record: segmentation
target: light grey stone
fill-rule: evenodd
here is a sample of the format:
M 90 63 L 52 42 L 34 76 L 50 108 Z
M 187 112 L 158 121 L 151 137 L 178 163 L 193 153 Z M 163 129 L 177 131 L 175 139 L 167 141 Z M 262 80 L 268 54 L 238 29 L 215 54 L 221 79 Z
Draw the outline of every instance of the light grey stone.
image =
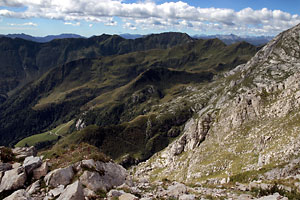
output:
M 9 196 L 3 199 L 4 200 L 33 200 L 26 192 L 24 189 L 20 189 L 22 190 L 18 190 L 13 193 Z
M 33 170 L 33 178 L 36 179 L 36 180 L 41 178 L 42 177 L 46 176 L 49 170 L 48 163 L 49 162 L 44 162 L 41 166 Z
M 0 189 L 0 193 L 1 192 L 8 190 L 16 190 L 24 186 L 24 184 L 26 181 L 27 176 L 25 172 L 24 168 L 20 167 L 20 168 L 10 170 L 5 172 L 5 173 L 1 181 Z
M 66 188 L 58 198 L 57 200 L 84 200 L 84 196 L 82 184 L 78 181 L 77 181 L 72 184 L 67 186 Z
M 96 193 L 88 188 L 85 188 L 83 189 L 84 195 L 86 198 L 96 198 L 97 197 Z
M 16 156 L 17 159 L 21 159 L 25 158 L 29 156 L 36 156 L 37 154 L 37 152 L 34 146 L 30 146 L 32 147 L 17 147 L 13 149 L 12 150 L 12 151 Z
M 180 195 L 179 200 L 195 200 L 196 199 L 195 195 L 191 194 L 182 194 L 184 195 Z
M 41 166 L 42 162 L 42 161 L 40 157 L 28 156 L 30 157 L 26 157 L 23 163 L 23 167 L 24 167 L 27 174 L 31 174 L 33 170 Z
M 102 190 L 107 191 L 107 187 L 108 189 L 110 185 L 107 184 L 103 179 L 98 172 L 94 172 L 86 171 L 80 176 L 80 182 L 84 185 L 91 190 L 95 192 L 99 190 Z
M 47 186 L 58 187 L 56 186 L 63 185 L 67 185 L 72 182 L 71 181 L 74 175 L 74 172 L 72 166 L 69 166 L 65 168 L 60 168 L 50 172 L 45 176 L 44 180 Z
M 138 200 L 139 198 L 134 195 L 129 193 L 124 193 L 126 194 L 121 194 L 123 195 L 119 196 L 119 200 Z
M 182 195 L 186 193 L 187 193 L 187 188 L 184 184 L 180 183 L 174 182 L 172 185 L 168 186 L 167 190 L 162 192 L 160 195 L 162 196 L 166 196 L 175 198 L 179 198 Z
M 13 169 L 21 167 L 23 165 L 21 163 L 15 162 L 17 163 L 13 163 L 12 166 Z
M 95 192 L 100 189 L 106 191 L 107 191 L 112 188 L 118 186 L 122 184 L 126 181 L 127 173 L 125 169 L 121 166 L 111 162 L 105 163 L 98 161 L 97 160 L 95 168 L 95 171 L 86 171 L 81 175 L 80 180 L 85 186 Z
M 275 193 L 272 195 L 265 196 L 263 197 L 257 199 L 259 200 L 288 200 L 288 198 L 286 197 L 281 196 L 279 193 Z
M 36 181 L 29 186 L 26 190 L 26 192 L 30 195 L 31 195 L 39 191 L 40 189 L 40 180 L 38 180 Z
M 63 193 L 65 188 L 64 185 L 59 185 L 59 186 L 49 191 L 48 194 L 53 197 L 56 197 Z

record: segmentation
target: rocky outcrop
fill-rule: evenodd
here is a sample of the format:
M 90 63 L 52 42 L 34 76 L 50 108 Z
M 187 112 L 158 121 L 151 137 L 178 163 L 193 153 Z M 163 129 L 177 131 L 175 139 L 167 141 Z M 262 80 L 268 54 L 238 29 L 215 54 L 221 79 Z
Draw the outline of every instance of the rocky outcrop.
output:
M 21 199 L 28 200 L 57 199 L 61 200 L 70 199 L 76 200 L 91 199 L 100 199 L 99 191 L 108 191 L 113 188 L 121 185 L 125 183 L 132 184 L 126 170 L 121 166 L 112 162 L 104 162 L 91 160 L 84 160 L 68 166 L 64 168 L 60 168 L 53 170 L 48 173 L 48 161 L 42 161 L 41 157 L 27 156 L 22 163 L 12 162 L 14 163 L 1 163 L 2 169 L 0 172 L 0 197 L 9 200 L 17 200 Z M 111 195 L 115 196 L 117 192 L 111 192 Z
M 193 119 L 193 118 L 186 123 L 183 133 L 185 133 L 173 144 L 172 145 L 171 150 L 171 154 L 175 155 L 175 156 L 180 154 L 184 151 L 192 150 L 200 145 L 201 142 L 203 142 L 210 128 L 210 125 L 213 119 L 212 118 L 211 113 L 207 113 L 197 120 Z
M 269 180 L 278 179 L 291 180 L 295 187 L 265 183 L 261 181 L 257 181 L 246 184 L 237 183 L 226 186 L 230 180 L 225 179 L 221 181 L 214 179 L 209 180 L 206 184 L 210 187 L 197 183 L 192 186 L 185 185 L 184 183 L 168 180 L 151 182 L 145 177 L 135 179 L 127 173 L 123 167 L 112 162 L 103 162 L 91 160 L 83 160 L 64 168 L 59 168 L 50 172 L 44 177 L 41 175 L 34 177 L 35 171 L 43 172 L 44 174 L 48 165 L 48 161 L 44 161 L 40 166 L 33 163 L 40 163 L 40 159 L 35 158 L 30 156 L 25 158 L 24 162 L 19 164 L 13 163 L 12 165 L 20 167 L 6 171 L 1 182 L 0 188 L 2 188 L 1 196 L 7 200 L 43 200 L 52 199 L 65 200 L 102 199 L 105 195 L 107 199 L 117 199 L 131 200 L 140 199 L 144 200 L 153 199 L 174 199 L 189 200 L 205 198 L 209 197 L 217 199 L 255 199 L 254 197 L 261 198 L 250 191 L 265 191 L 267 198 L 279 197 L 284 198 L 275 194 L 268 194 L 268 192 L 278 190 L 292 193 L 294 189 L 300 185 L 300 170 L 295 172 L 295 167 L 300 163 L 299 159 L 296 159 L 282 170 L 280 176 L 273 176 L 279 173 L 276 169 L 263 175 Z M 200 123 L 202 128 L 195 128 L 201 133 L 206 134 L 203 127 L 208 127 L 204 123 Z M 294 176 L 289 176 L 289 179 L 285 178 L 288 173 L 290 175 L 294 172 Z M 208 119 L 204 116 L 202 122 L 206 122 Z M 190 124 L 190 127 L 185 129 L 188 130 L 195 124 Z M 211 115 L 202 115 L 205 116 L 213 116 Z M 216 186 L 213 189 L 212 185 Z

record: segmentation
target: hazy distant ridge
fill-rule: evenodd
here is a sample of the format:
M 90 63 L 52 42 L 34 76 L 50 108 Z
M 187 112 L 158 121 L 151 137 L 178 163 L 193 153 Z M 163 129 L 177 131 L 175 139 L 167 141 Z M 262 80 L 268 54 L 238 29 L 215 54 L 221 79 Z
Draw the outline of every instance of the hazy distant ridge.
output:
M 191 36 L 192 38 L 199 39 L 212 39 L 217 38 L 221 40 L 226 44 L 229 45 L 238 42 L 245 41 L 253 45 L 259 46 L 267 43 L 274 37 L 272 36 L 238 36 L 233 34 L 225 35 L 218 34 L 216 35 L 197 35 Z M 82 36 L 75 34 L 66 34 L 54 35 L 50 35 L 43 37 L 36 37 L 25 34 L 21 33 L 23 34 L 15 34 L 1 35 L 3 36 L 13 38 L 19 38 L 36 42 L 43 43 L 49 42 L 55 39 L 76 38 L 86 38 Z M 147 36 L 145 35 L 124 33 L 126 34 L 120 34 L 121 37 L 125 39 L 135 39 Z

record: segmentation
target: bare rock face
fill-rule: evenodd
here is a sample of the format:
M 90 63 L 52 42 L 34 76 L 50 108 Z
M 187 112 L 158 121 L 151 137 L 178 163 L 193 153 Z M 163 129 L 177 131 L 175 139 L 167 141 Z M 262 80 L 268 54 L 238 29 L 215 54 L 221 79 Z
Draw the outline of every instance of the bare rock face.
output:
M 33 200 L 26 192 L 23 188 L 22 190 L 18 190 L 14 192 L 14 193 L 9 196 L 3 199 L 6 200 Z
M 18 168 L 14 169 L 5 172 L 5 173 L 1 181 L 0 189 L 0 193 L 1 192 L 8 190 L 16 190 L 23 187 L 27 177 L 26 173 L 23 167 Z
M 78 181 L 77 181 L 72 184 L 67 186 L 65 190 L 63 192 L 57 199 L 58 200 L 84 200 L 84 197 L 83 188 L 80 182 Z
M 175 155 L 179 155 L 180 154 L 184 151 L 192 150 L 200 145 L 200 144 L 205 138 L 210 128 L 210 125 L 212 121 L 212 117 L 210 113 L 203 115 L 200 119 L 196 120 L 192 119 L 187 122 L 184 129 L 184 134 L 179 138 L 177 142 L 175 142 L 171 148 L 171 154 Z
M 63 185 L 68 185 L 71 181 L 74 175 L 73 167 L 71 166 L 64 168 L 60 168 L 50 172 L 45 176 L 44 180 L 47 186 L 58 187 L 56 186 Z
M 40 157 L 28 156 L 30 157 L 26 157 L 23 163 L 23 167 L 24 167 L 27 174 L 31 174 L 33 170 L 41 166 L 42 162 L 42 161 Z

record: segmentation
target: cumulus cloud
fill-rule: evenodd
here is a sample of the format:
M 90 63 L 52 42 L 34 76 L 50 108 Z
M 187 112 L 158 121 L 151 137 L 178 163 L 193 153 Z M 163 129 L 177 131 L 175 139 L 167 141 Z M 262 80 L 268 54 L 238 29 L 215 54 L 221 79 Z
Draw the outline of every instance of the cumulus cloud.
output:
M 266 8 L 259 10 L 254 10 L 251 8 L 245 8 L 239 11 L 235 11 L 231 9 L 217 8 L 203 8 L 192 6 L 187 3 L 182 1 L 174 2 L 167 2 L 160 4 L 150 1 L 137 1 L 137 3 L 126 3 L 121 0 L 30 0 L 0 0 L 0 6 L 13 7 L 26 7 L 25 11 L 21 12 L 16 12 L 5 9 L 0 9 L 0 16 L 15 18 L 40 18 L 57 19 L 67 21 L 77 21 L 100 22 L 109 26 L 116 26 L 117 22 L 112 18 L 117 17 L 127 20 L 122 27 L 132 29 L 151 29 L 155 28 L 162 29 L 173 27 L 180 28 L 189 28 L 195 30 L 202 30 L 237 31 L 251 32 L 259 34 L 272 34 L 276 33 L 300 23 L 300 16 L 277 10 L 270 10 Z

